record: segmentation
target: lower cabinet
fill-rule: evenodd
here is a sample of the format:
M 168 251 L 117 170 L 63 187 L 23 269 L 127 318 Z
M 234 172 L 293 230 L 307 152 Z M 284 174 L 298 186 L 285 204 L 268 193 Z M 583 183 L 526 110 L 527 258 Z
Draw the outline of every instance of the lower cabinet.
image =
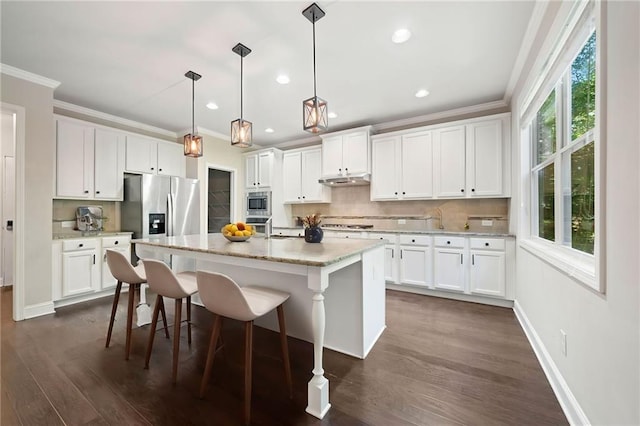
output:
M 109 249 L 117 251 L 121 253 L 129 260 L 131 255 L 130 250 L 130 236 L 119 236 L 117 237 L 104 237 L 102 240 L 102 270 L 101 289 L 104 290 L 113 288 L 117 285 L 117 281 L 112 275 L 106 260 L 106 250 Z
M 373 239 L 379 239 L 388 241 L 385 247 L 385 281 L 393 284 L 399 283 L 399 266 L 396 257 L 399 256 L 399 250 L 396 249 L 397 239 L 396 235 L 392 234 L 375 234 L 373 233 L 368 235 L 368 238 Z
M 432 258 L 431 237 L 422 235 L 400 235 L 399 240 L 400 260 L 399 258 L 400 281 L 402 283 L 428 287 L 432 286 L 432 278 L 433 274 L 432 263 Z
M 506 293 L 506 282 L 505 241 L 502 239 L 482 238 L 470 238 L 470 254 L 471 258 L 470 273 L 470 291 L 475 294 L 499 297 L 505 297 Z
M 435 276 L 434 280 L 436 289 L 449 290 L 464 292 L 466 288 L 465 284 L 466 280 L 465 267 L 465 237 L 435 237 L 434 261 L 435 265 Z

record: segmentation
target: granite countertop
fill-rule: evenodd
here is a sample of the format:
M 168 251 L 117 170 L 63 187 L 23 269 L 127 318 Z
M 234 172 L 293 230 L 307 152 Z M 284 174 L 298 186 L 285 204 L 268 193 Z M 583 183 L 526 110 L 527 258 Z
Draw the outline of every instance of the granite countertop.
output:
M 374 233 L 410 234 L 444 235 L 463 236 L 497 237 L 515 237 L 514 235 L 506 233 L 485 232 L 469 231 L 458 231 L 436 230 L 403 229 L 385 229 L 369 228 L 365 229 L 349 228 L 342 228 L 322 227 L 322 230 L 329 231 L 357 233 L 361 232 Z M 304 233 L 303 228 L 297 227 L 274 227 L 274 231 L 279 229 L 284 230 L 296 230 Z
M 55 240 L 67 239 L 84 238 L 102 237 L 115 236 L 124 235 L 122 236 L 132 235 L 133 232 L 125 231 L 69 231 L 69 232 L 53 234 L 52 239 Z
M 357 239 L 349 240 L 325 239 L 320 243 L 306 243 L 303 238 L 267 239 L 257 234 L 245 242 L 230 242 L 221 234 L 217 234 L 164 237 L 157 237 L 131 240 L 133 244 L 162 247 L 187 251 L 239 257 L 277 262 L 320 267 L 329 265 L 371 249 L 384 245 L 384 241 Z

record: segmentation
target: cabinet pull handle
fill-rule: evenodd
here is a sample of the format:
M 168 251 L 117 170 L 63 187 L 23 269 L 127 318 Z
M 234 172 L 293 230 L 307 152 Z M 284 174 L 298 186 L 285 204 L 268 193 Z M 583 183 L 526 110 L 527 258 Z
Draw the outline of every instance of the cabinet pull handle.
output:
M 463 264 L 463 254 L 460 254 L 460 263 Z
M 96 261 L 96 257 L 94 253 L 93 258 L 93 263 L 95 266 Z
M 402 248 L 400 254 L 402 255 L 400 256 L 402 260 L 403 256 L 403 251 Z
M 472 258 L 472 265 L 475 265 L 474 260 L 475 260 L 475 256 L 473 253 Z
M 106 262 L 106 251 L 105 254 L 103 256 L 103 262 Z

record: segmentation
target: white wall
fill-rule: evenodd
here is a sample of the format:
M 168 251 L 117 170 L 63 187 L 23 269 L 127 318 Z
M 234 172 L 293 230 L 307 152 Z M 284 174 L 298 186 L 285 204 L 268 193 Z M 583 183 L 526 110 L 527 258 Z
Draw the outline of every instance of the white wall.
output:
M 638 238 L 640 234 L 640 188 L 639 161 L 640 129 L 638 125 L 640 112 L 640 2 L 608 2 L 606 6 L 603 37 L 607 53 L 606 96 L 606 176 L 604 186 L 606 193 L 606 294 L 600 294 L 589 289 L 522 248 L 517 251 L 516 300 L 577 402 L 589 422 L 596 425 L 640 425 L 640 254 Z M 560 328 L 567 333 L 568 352 L 565 357 L 561 351 Z M 520 111 L 515 101 L 512 108 L 515 126 Z M 520 162 L 514 157 L 514 176 L 520 176 Z M 517 193 L 513 200 L 512 208 L 520 208 Z M 526 73 L 520 79 L 519 88 L 527 77 Z M 522 93 L 517 91 L 512 99 L 517 100 Z

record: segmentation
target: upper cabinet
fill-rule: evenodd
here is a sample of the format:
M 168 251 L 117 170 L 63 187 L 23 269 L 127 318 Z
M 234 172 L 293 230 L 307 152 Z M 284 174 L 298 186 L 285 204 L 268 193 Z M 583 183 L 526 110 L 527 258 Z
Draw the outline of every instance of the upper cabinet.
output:
M 350 174 L 363 173 L 370 173 L 370 159 L 369 142 L 370 126 L 359 128 L 343 132 L 322 135 L 322 177 L 346 176 Z
M 284 202 L 289 204 L 308 203 L 325 203 L 331 201 L 331 189 L 324 185 L 317 183 L 321 176 L 322 153 L 320 147 L 313 147 L 311 148 L 288 151 L 283 154 L 283 188 Z
M 126 146 L 126 171 L 137 173 L 146 173 L 162 175 L 185 177 L 186 173 L 186 164 L 182 146 L 176 143 L 168 142 L 141 136 L 131 135 L 127 135 Z
M 431 198 L 433 194 L 433 178 L 431 166 L 432 162 L 432 133 L 428 131 L 418 132 L 386 137 L 384 135 L 372 137 L 372 167 L 371 200 L 402 200 Z
M 56 198 L 90 199 L 105 200 L 123 200 L 124 141 L 124 133 L 95 127 L 89 123 L 68 119 L 56 119 Z
M 251 190 L 255 190 L 262 189 L 267 190 L 271 188 L 273 179 L 274 167 L 274 160 L 275 154 L 273 150 L 267 150 L 249 154 L 245 157 L 246 171 L 245 177 L 246 179 L 246 189 Z

